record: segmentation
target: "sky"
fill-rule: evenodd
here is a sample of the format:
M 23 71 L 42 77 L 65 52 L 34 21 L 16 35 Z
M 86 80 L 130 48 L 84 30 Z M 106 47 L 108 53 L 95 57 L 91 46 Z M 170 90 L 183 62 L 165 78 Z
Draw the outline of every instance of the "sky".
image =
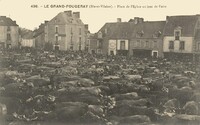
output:
M 11 18 L 16 21 L 19 26 L 23 28 L 27 28 L 28 29 L 33 30 L 46 20 L 50 20 L 60 12 L 70 10 L 74 12 L 80 12 L 81 19 L 85 24 L 89 24 L 89 28 L 90 32 L 94 33 L 98 31 L 105 23 L 110 22 L 116 22 L 117 18 L 121 18 L 122 22 L 126 22 L 130 19 L 136 17 L 143 17 L 145 21 L 156 21 L 165 20 L 166 16 L 183 15 L 193 15 L 200 14 L 200 4 L 199 0 L 189 0 L 185 1 L 181 0 L 126 0 L 0 0 L 0 16 L 6 16 Z M 87 8 L 70 8 L 65 5 L 87 5 Z M 99 8 L 89 8 L 90 5 L 97 6 L 106 5 Z M 64 5 L 64 8 L 60 8 L 52 7 L 55 5 Z M 104 6 L 112 6 L 112 8 L 107 8 Z M 32 7 L 30 6 L 37 5 L 37 8 Z M 126 8 L 122 8 L 123 5 Z M 49 8 L 45 7 L 49 6 Z

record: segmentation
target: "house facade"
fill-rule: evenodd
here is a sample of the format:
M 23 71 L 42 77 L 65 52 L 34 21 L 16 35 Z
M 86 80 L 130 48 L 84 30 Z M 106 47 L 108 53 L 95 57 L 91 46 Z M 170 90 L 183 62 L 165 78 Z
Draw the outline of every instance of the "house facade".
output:
M 29 47 L 34 48 L 35 46 L 35 41 L 33 37 L 33 32 L 31 31 L 29 31 L 23 34 L 21 34 L 21 47 Z
M 119 19 L 118 17 L 117 22 L 110 23 L 106 23 L 97 33 L 97 37 L 98 41 L 97 43 L 99 46 L 99 51 L 102 51 L 102 54 L 111 55 L 122 55 L 126 56 L 129 55 L 129 43 L 132 32 L 135 24 L 134 23 L 126 22 L 122 22 L 120 17 Z
M 163 37 L 163 32 L 165 25 L 166 22 L 164 21 L 149 21 L 143 22 L 143 21 L 140 23 L 136 23 L 134 27 L 134 29 L 130 42 L 129 52 L 131 56 L 144 57 L 155 57 L 155 58 L 159 57 L 163 57 L 163 52 L 162 48 L 163 44 L 162 45 Z
M 85 50 L 85 45 L 87 38 L 86 30 L 88 30 L 88 25 L 86 25 L 81 21 L 79 12 L 65 11 L 60 13 L 51 20 L 46 24 L 44 29 L 45 31 L 45 44 L 48 45 L 52 45 L 53 50 L 71 50 L 76 51 L 81 50 Z
M 19 47 L 19 27 L 16 23 L 16 21 L 14 21 L 10 18 L 5 16 L 0 16 L 0 48 L 15 48 Z
M 49 21 L 45 21 L 45 22 L 40 24 L 38 28 L 33 31 L 33 35 L 35 43 L 35 47 L 38 49 L 51 50 L 53 49 L 52 44 L 49 43 L 49 45 L 46 41 L 47 41 L 47 34 L 46 36 L 47 32 L 46 29 L 45 31 L 46 26 Z M 46 42 L 47 44 L 44 43 Z
M 198 52 L 198 45 L 199 45 L 198 35 L 195 35 L 198 33 L 200 22 L 200 16 L 198 15 L 191 15 L 187 16 L 187 15 L 185 16 L 167 16 L 166 21 L 165 29 L 164 30 L 163 49 L 164 56 L 168 58 L 172 57 L 175 58 L 183 58 L 190 60 L 193 58 L 195 53 Z
M 162 48 L 163 32 L 165 25 L 166 21 L 158 21 L 144 22 L 144 19 L 139 17 L 135 17 L 134 19 L 130 19 L 129 22 L 121 22 L 120 18 L 117 19 L 117 22 L 113 23 L 106 23 L 97 33 L 97 38 L 100 43 L 102 43 L 102 48 L 99 49 L 101 49 L 103 54 L 114 55 L 134 56 L 153 57 L 151 56 L 158 57 L 163 57 Z

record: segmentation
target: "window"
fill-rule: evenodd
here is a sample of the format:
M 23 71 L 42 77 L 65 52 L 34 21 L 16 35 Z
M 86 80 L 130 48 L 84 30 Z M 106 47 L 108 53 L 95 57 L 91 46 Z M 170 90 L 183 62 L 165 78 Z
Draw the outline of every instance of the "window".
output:
M 102 48 L 103 46 L 103 42 L 100 40 L 97 41 L 97 46 L 98 48 Z
M 105 30 L 105 34 L 107 34 L 107 27 Z
M 58 26 L 56 26 L 55 29 L 55 33 L 58 33 Z
M 81 50 L 81 44 L 79 44 L 79 50 Z
M 200 43 L 198 43 L 198 50 L 200 50 Z
M 169 49 L 174 49 L 174 41 L 169 41 Z
M 97 49 L 97 53 L 100 54 L 102 53 L 102 50 L 101 49 Z
M 120 41 L 120 50 L 125 50 L 125 41 Z
M 140 47 L 140 40 L 137 40 L 137 47 Z
M 81 37 L 79 37 L 79 45 L 81 42 Z
M 71 27 L 71 34 L 73 34 L 73 29 Z
M 9 25 L 7 28 L 7 31 L 11 31 L 11 29 Z
M 9 34 L 7 34 L 7 40 L 11 40 L 11 35 Z
M 139 37 L 143 37 L 144 33 L 144 31 L 139 31 L 138 33 L 137 31 L 136 37 L 141 38 Z
M 175 31 L 175 40 L 180 40 L 180 31 Z
M 56 42 L 58 42 L 58 36 L 57 35 L 55 36 Z
M 81 28 L 79 28 L 79 35 L 81 35 Z
M 153 47 L 156 48 L 157 48 L 157 41 L 154 41 L 153 43 Z
M 185 49 L 185 41 L 180 41 L 180 48 L 178 49 L 183 50 Z
M 140 41 L 141 43 L 141 47 L 144 47 L 144 41 Z
M 71 41 L 72 43 L 73 36 L 71 34 Z
M 148 47 L 149 47 L 149 41 L 146 41 L 145 46 Z
M 73 45 L 71 43 L 70 50 L 73 50 Z
M 81 37 L 79 37 L 79 50 L 81 50 Z
M 45 34 L 45 42 L 47 42 L 47 34 Z
M 103 36 L 102 37 L 102 33 L 101 30 L 98 34 L 98 38 L 102 38 Z
M 71 23 L 73 23 L 73 19 L 72 18 L 68 21 Z

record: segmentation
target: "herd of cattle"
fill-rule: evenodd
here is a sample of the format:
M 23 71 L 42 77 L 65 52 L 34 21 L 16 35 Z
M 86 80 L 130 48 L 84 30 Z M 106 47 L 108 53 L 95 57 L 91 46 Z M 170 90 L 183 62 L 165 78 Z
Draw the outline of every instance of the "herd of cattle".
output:
M 200 122 L 200 83 L 200 79 L 198 71 L 194 71 L 195 69 L 193 64 L 189 62 L 175 62 L 164 59 L 146 59 L 119 57 L 109 57 L 72 52 L 67 54 L 46 52 L 30 53 L 5 52 L 0 54 L 0 64 L 1 68 L 0 73 L 0 123 L 7 125 L 24 125 L 29 124 L 33 125 L 66 124 L 70 124 L 119 125 L 133 125 L 137 124 L 146 125 L 153 124 L 158 125 L 163 124 L 167 125 L 184 124 L 186 125 L 191 124 L 198 125 Z

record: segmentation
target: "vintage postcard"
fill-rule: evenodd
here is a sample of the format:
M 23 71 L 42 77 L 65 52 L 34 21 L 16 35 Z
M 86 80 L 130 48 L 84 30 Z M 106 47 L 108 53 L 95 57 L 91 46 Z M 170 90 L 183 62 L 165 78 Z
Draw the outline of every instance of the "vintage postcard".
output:
M 186 1 L 180 0 L 175 1 L 171 0 L 16 0 L 0 0 L 0 125 L 200 125 L 200 7 L 197 0 Z

